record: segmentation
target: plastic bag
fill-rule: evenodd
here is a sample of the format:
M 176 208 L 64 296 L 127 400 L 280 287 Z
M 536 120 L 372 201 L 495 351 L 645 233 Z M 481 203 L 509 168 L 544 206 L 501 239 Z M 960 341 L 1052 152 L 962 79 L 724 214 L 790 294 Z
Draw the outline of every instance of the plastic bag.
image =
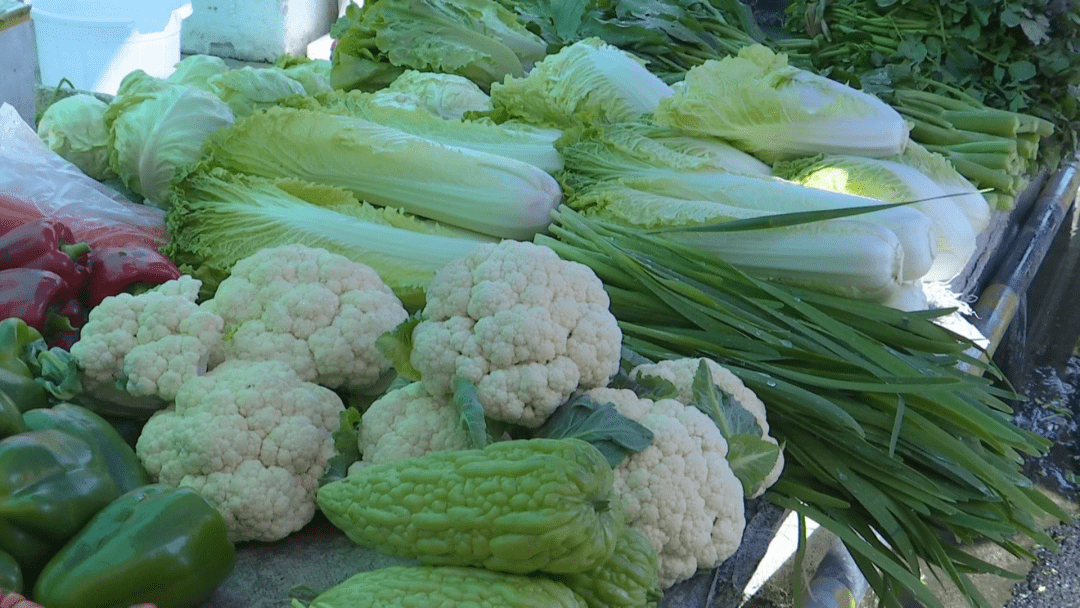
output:
M 78 240 L 87 242 L 91 247 L 120 246 L 136 243 L 159 249 L 168 239 L 163 210 L 131 202 L 117 192 L 82 173 L 76 166 L 52 151 L 22 119 L 12 106 L 6 103 L 0 106 L 0 234 L 24 223 L 45 217 L 61 221 L 70 228 Z

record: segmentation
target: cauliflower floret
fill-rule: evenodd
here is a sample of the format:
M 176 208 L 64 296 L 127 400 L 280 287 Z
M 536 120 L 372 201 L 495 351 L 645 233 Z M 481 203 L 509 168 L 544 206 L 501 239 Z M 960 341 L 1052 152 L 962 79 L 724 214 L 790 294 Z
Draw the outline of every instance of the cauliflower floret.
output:
M 716 425 L 703 412 L 672 399 L 653 400 L 639 397 L 629 389 L 595 388 L 585 393 L 599 403 L 611 402 L 619 413 L 638 422 L 654 433 L 652 443 L 642 451 L 632 454 L 615 468 L 615 491 L 620 497 L 627 524 L 647 537 L 657 552 L 660 583 L 666 588 L 695 574 L 696 570 L 716 567 L 738 549 L 745 524 L 743 487 L 726 461 L 727 444 Z
M 467 435 L 459 420 L 459 415 L 450 396 L 435 397 L 429 394 L 422 383 L 414 382 L 390 391 L 372 403 L 363 415 L 358 442 L 364 465 L 397 461 L 437 451 L 463 450 L 470 447 Z
M 412 334 L 413 348 L 410 360 L 431 395 L 451 394 L 454 375 L 461 375 L 476 384 L 479 399 L 490 418 L 536 428 L 577 389 L 604 386 L 618 370 L 622 336 L 600 279 L 585 265 L 560 259 L 551 249 L 531 243 L 508 240 L 483 246 L 438 271 L 429 286 L 423 317 Z
M 138 295 L 126 293 L 106 298 L 90 311 L 87 322 L 80 331 L 80 339 L 69 349 L 91 387 L 119 381 L 129 393 L 138 396 L 155 396 L 171 402 L 181 383 L 205 373 L 211 356 L 221 345 L 224 322 L 220 316 L 196 304 L 201 281 L 185 275 Z
M 290 365 L 302 379 L 328 387 L 362 391 L 375 384 L 390 368 L 390 362 L 375 347 L 376 338 L 406 319 L 408 314 L 397 297 L 372 268 L 323 249 L 291 244 L 262 250 L 236 263 L 227 279 L 221 282 L 214 298 L 204 303 L 203 307 L 220 315 L 225 321 L 225 338 L 219 359 L 280 360 Z
M 671 383 L 678 392 L 676 399 L 685 403 L 693 399 L 693 382 L 700 364 L 703 360 L 710 371 L 713 382 L 719 389 L 733 398 L 753 415 L 762 431 L 761 435 L 763 440 L 774 445 L 779 445 L 777 440 L 768 433 L 770 429 L 766 415 L 766 406 L 757 395 L 729 370 L 715 361 L 705 358 L 680 358 L 660 361 L 656 363 L 639 365 L 630 371 L 630 377 L 653 376 L 661 378 Z M 756 492 L 747 498 L 757 498 L 779 479 L 784 466 L 784 456 L 781 450 L 772 469 L 762 481 Z
M 136 452 L 150 476 L 162 484 L 194 487 L 221 511 L 229 525 L 231 540 L 279 540 L 309 522 L 314 514 L 318 481 L 335 452 L 332 434 L 338 430 L 343 403 L 333 390 L 302 380 L 293 369 L 281 361 L 251 361 L 233 360 L 224 362 L 205 375 L 183 383 L 173 404 L 149 418 L 136 444 Z

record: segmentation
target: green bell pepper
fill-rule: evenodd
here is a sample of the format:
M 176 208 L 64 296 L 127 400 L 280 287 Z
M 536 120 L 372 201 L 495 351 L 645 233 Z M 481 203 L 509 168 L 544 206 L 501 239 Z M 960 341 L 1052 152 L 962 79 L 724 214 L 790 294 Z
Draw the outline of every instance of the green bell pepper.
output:
M 21 593 L 23 590 L 23 583 L 21 569 L 13 556 L 8 553 L 0 551 L 0 589 L 5 593 Z
M 41 333 L 18 317 L 11 317 L 0 320 L 0 369 L 6 369 L 25 377 L 33 378 L 34 375 L 24 359 L 29 349 L 36 343 L 43 340 Z
M 21 413 L 33 409 L 48 407 L 50 403 L 50 395 L 46 388 L 32 376 L 24 376 L 17 372 L 0 367 L 0 395 L 4 395 L 12 401 Z
M 49 408 L 32 410 L 24 413 L 22 417 L 28 430 L 56 429 L 72 434 L 84 440 L 103 456 L 109 470 L 121 493 L 127 492 L 133 489 L 150 483 L 149 477 L 135 452 L 114 427 L 103 418 L 84 407 L 69 403 L 59 403 Z
M 0 392 L 0 439 L 26 431 L 28 428 L 22 418 L 22 413 L 19 409 L 15 401 L 7 394 Z
M 10 553 L 22 567 L 24 579 L 31 580 L 57 550 L 73 536 L 98 512 L 121 494 L 109 471 L 104 458 L 85 441 L 55 428 L 21 433 L 0 440 L 0 550 Z
M 118 498 L 99 513 L 49 561 L 34 585 L 34 600 L 50 608 L 123 608 L 142 603 L 151 603 L 160 608 L 193 608 L 203 604 L 232 571 L 236 558 L 235 546 L 228 540 L 227 526 L 219 511 L 191 488 L 153 484 L 134 489 Z

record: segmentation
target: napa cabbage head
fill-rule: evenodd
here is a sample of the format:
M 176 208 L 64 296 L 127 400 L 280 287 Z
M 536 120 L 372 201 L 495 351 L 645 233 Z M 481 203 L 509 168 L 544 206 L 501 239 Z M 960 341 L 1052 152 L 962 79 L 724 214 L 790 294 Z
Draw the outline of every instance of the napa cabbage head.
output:
M 852 217 L 741 231 L 675 231 L 671 229 L 697 228 L 742 220 L 763 220 L 779 215 L 767 210 L 729 204 L 716 199 L 682 197 L 647 190 L 648 182 L 609 180 L 595 183 L 575 193 L 567 205 L 586 215 L 637 228 L 660 231 L 658 236 L 696 248 L 759 278 L 862 300 L 885 301 L 902 288 L 903 246 L 896 234 L 886 227 Z M 767 182 L 757 184 L 767 192 Z
M 462 119 L 467 112 L 488 112 L 491 108 L 491 98 L 475 83 L 465 77 L 453 74 L 407 70 L 380 92 L 391 94 L 403 94 L 416 101 L 418 105 L 434 115 L 446 119 Z
M 560 171 L 564 164 L 554 144 L 561 135 L 561 130 L 541 128 L 518 122 L 496 123 L 488 119 L 467 120 L 442 118 L 430 112 L 424 100 L 410 92 L 386 90 L 376 92 L 350 91 L 333 91 L 317 95 L 291 98 L 278 104 L 286 107 L 308 109 L 357 118 L 393 128 L 435 142 L 451 146 L 458 146 L 525 162 L 548 172 Z
M 296 243 L 322 248 L 373 267 L 410 310 L 422 307 L 424 290 L 438 269 L 495 239 L 423 220 L 394 208 L 378 207 L 363 203 L 343 189 L 292 179 L 265 179 L 202 166 L 176 185 L 171 193 L 172 201 L 165 218 L 171 239 L 162 250 L 183 269 L 206 282 L 207 298 L 236 262 L 264 248 Z
M 145 203 L 164 209 L 169 203 L 169 187 L 201 159 L 203 143 L 209 135 L 233 124 L 236 118 L 229 106 L 213 94 L 191 85 L 177 83 L 152 77 L 139 69 L 128 74 L 121 82 L 116 95 L 105 112 L 105 121 L 110 133 L 110 149 L 109 164 L 129 190 L 144 197 Z
M 972 223 L 952 199 L 938 184 L 914 167 L 891 160 L 842 155 L 820 155 L 813 157 L 774 165 L 774 171 L 787 179 L 811 188 L 866 197 L 890 203 L 906 202 L 929 217 L 936 227 L 935 259 L 923 278 L 930 281 L 949 281 L 960 273 L 976 251 L 976 235 Z
M 518 76 L 546 54 L 547 44 L 523 25 L 514 13 L 494 0 L 367 0 L 362 7 L 351 4 L 332 32 L 338 40 L 332 60 L 339 75 L 334 78 L 334 86 L 338 88 L 374 90 L 382 86 L 365 86 L 364 79 L 374 75 L 384 79 L 389 73 L 378 71 L 377 66 L 362 63 L 384 63 L 400 68 L 398 75 L 407 69 L 458 74 L 485 88 L 509 75 Z M 350 58 L 361 59 L 361 65 L 354 65 Z
M 858 208 L 880 205 L 881 201 L 863 196 L 808 187 L 770 174 L 748 173 L 733 169 L 745 164 L 736 156 L 694 153 L 695 147 L 674 145 L 664 134 L 672 134 L 670 130 L 649 125 L 624 123 L 567 131 L 557 144 L 567 168 L 557 175 L 569 200 L 573 201 L 577 191 L 589 187 L 593 182 L 616 180 L 640 190 L 684 200 L 709 201 L 753 211 L 780 214 L 851 209 L 859 212 L 858 220 L 878 225 L 893 232 L 903 246 L 902 280 L 913 280 L 924 276 L 932 266 L 936 253 L 937 232 L 931 219 L 920 210 L 904 206 L 867 212 Z
M 709 61 L 689 69 L 683 81 L 673 84 L 674 94 L 661 101 L 655 112 L 656 123 L 721 138 L 767 162 L 823 153 L 883 157 L 901 153 L 908 141 L 908 126 L 898 112 L 873 95 L 788 64 L 786 55 L 775 53 L 764 45 L 756 44 L 742 48 L 737 55 Z
M 636 120 L 653 111 L 661 100 L 672 95 L 672 88 L 649 71 L 642 60 L 598 38 L 587 38 L 565 47 L 536 64 L 525 77 L 509 76 L 500 83 L 492 84 L 491 97 L 494 114 L 502 119 L 516 119 L 535 124 L 564 128 L 571 126 Z
M 425 218 L 501 238 L 530 239 L 537 233 L 545 231 L 551 222 L 551 212 L 560 202 L 562 193 L 555 178 L 538 167 L 514 159 L 458 146 L 443 144 L 365 119 L 308 109 L 274 107 L 238 120 L 235 125 L 217 133 L 206 146 L 207 162 L 231 171 L 270 178 L 288 177 L 343 188 L 369 204 L 399 208 Z
M 969 220 L 976 235 L 981 234 L 989 226 L 991 219 L 991 206 L 983 194 L 968 179 L 963 176 L 945 156 L 928 150 L 916 142 L 910 141 L 902 154 L 885 158 L 914 168 L 933 181 L 945 192 Z

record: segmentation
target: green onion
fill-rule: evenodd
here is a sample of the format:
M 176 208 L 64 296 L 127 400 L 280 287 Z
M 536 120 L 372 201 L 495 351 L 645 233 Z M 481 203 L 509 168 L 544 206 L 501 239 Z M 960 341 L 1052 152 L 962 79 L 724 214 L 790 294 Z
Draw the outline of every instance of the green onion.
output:
M 767 404 L 772 432 L 787 448 L 787 466 L 781 479 L 764 497 L 817 522 L 843 539 L 883 606 L 898 606 L 899 591 L 906 590 L 928 607 L 943 606 L 920 581 L 927 564 L 948 576 L 974 607 L 990 607 L 970 582 L 971 573 L 1010 574 L 969 555 L 942 539 L 948 536 L 962 542 L 986 538 L 1012 552 L 1021 550 L 1013 540 L 1019 533 L 1051 548 L 1054 543 L 1034 522 L 1035 517 L 1051 515 L 1067 521 L 1071 516 L 1034 488 L 1021 469 L 1022 456 L 1046 453 L 1047 441 L 1012 424 L 1008 401 L 1016 397 L 993 364 L 970 357 L 973 342 L 933 322 L 948 311 L 905 312 L 755 279 L 714 256 L 666 237 L 612 224 L 559 207 L 549 234 L 535 238 L 564 257 L 589 265 L 611 289 L 613 313 L 620 321 L 626 347 L 652 359 L 691 356 L 707 356 L 728 367 Z M 961 361 L 973 367 L 979 375 L 960 370 Z

